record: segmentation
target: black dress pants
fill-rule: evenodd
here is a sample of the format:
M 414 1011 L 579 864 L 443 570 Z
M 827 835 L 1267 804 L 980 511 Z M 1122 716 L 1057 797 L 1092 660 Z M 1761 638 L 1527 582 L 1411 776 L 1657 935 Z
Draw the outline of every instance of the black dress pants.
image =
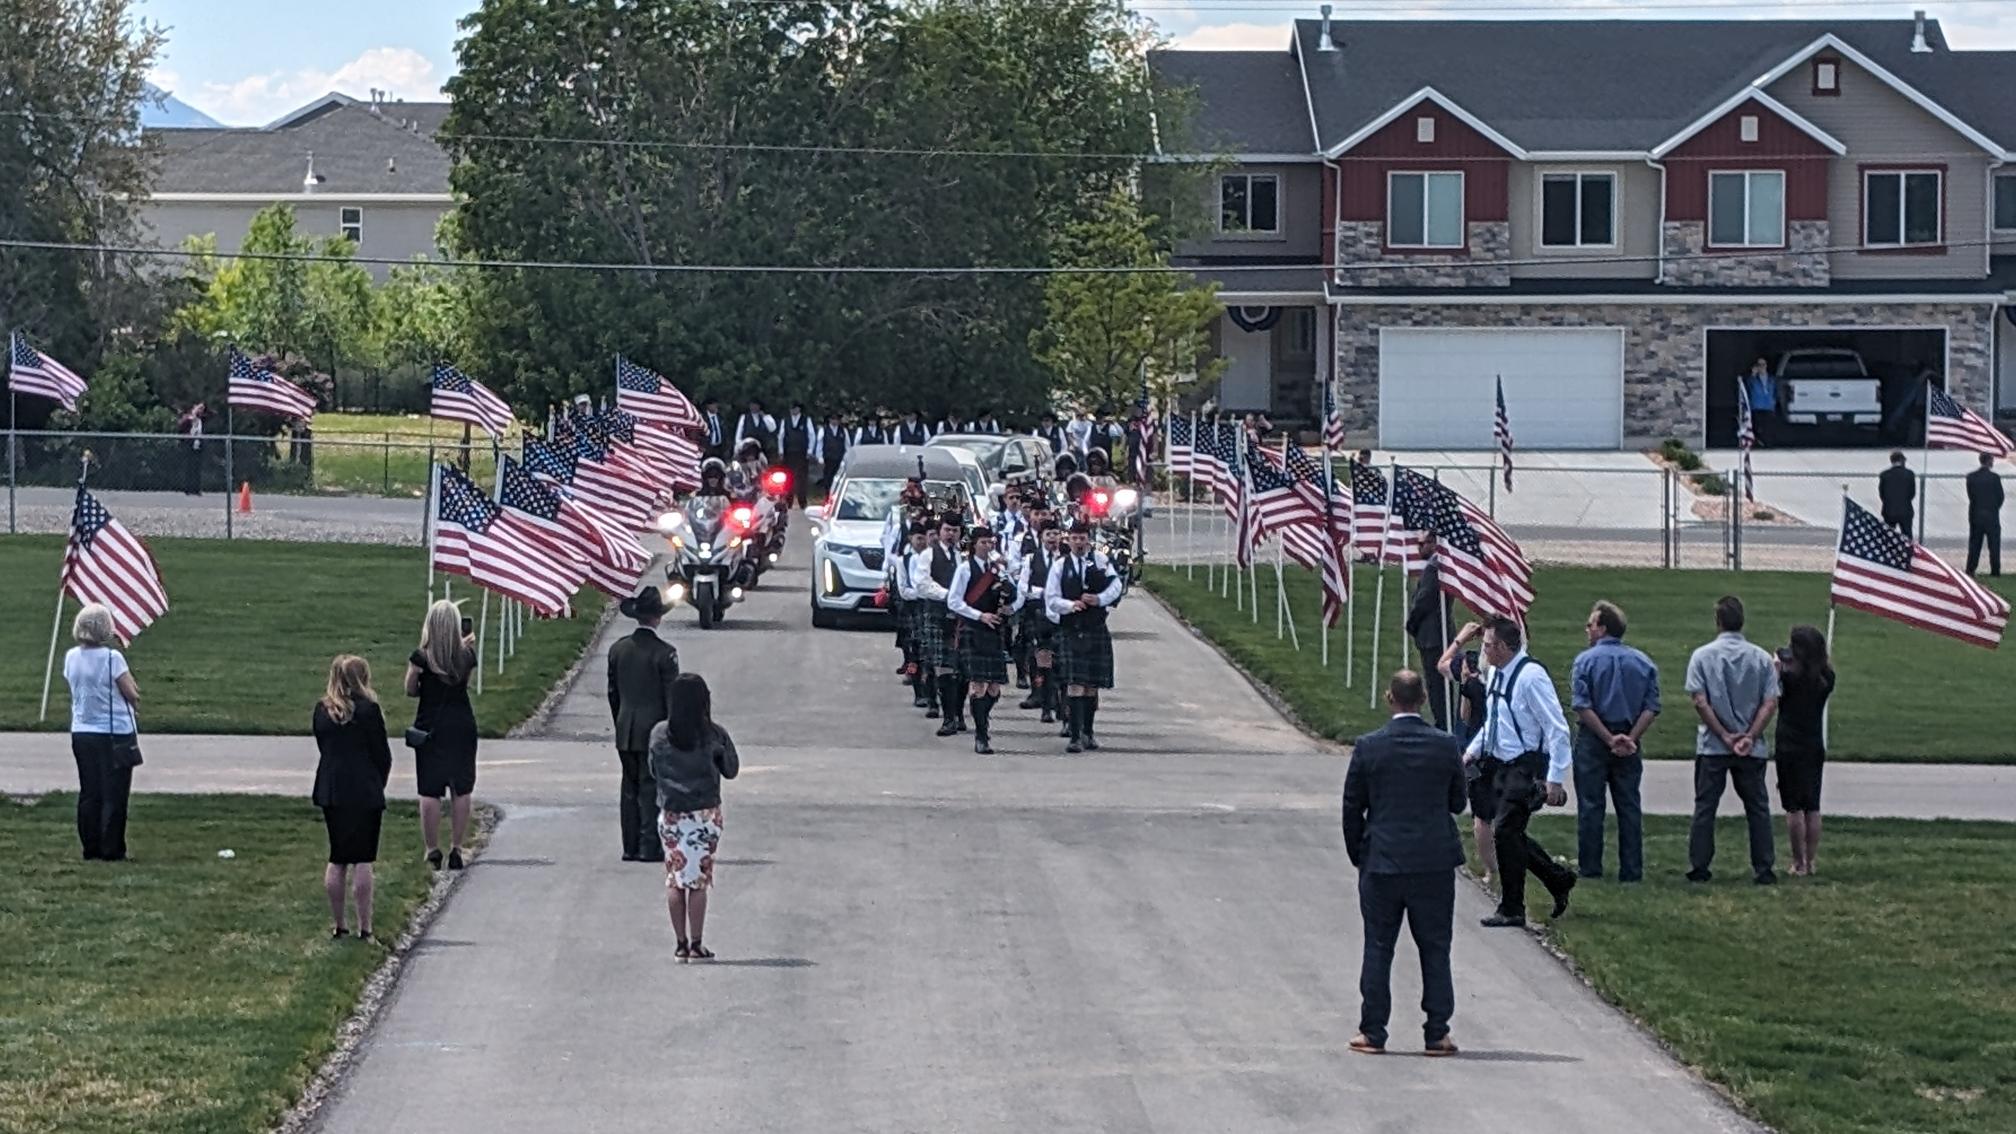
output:
M 1760 877 L 1774 873 L 1775 853 L 1774 830 L 1766 781 L 1767 760 L 1751 757 L 1704 755 L 1695 757 L 1695 801 L 1689 840 L 1690 878 L 1707 879 L 1715 854 L 1715 829 L 1717 810 L 1727 782 L 1732 780 L 1746 815 L 1753 875 Z
M 1440 648 L 1433 650 L 1417 647 L 1422 663 L 1419 669 L 1424 685 L 1432 716 L 1437 728 L 1445 731 L 1449 730 L 1448 681 L 1437 666 L 1442 652 Z
M 1501 890 L 1500 915 L 1524 918 L 1527 873 L 1536 875 L 1550 893 L 1559 896 L 1574 885 L 1574 873 L 1556 862 L 1527 832 L 1531 815 L 1536 808 L 1534 800 L 1537 779 L 1525 763 L 1500 763 L 1496 773 L 1497 815 L 1493 826 L 1494 844 L 1499 860 Z
M 97 733 L 71 733 L 72 748 L 78 774 L 77 827 L 84 859 L 123 860 L 128 855 L 125 837 L 132 770 L 115 759 L 112 749 L 112 735 Z
M 1403 917 L 1419 955 L 1422 971 L 1425 1044 L 1432 1044 L 1447 1036 L 1455 1005 L 1450 956 L 1455 894 L 1454 869 L 1434 873 L 1359 874 L 1359 900 L 1365 935 L 1360 983 L 1362 1005 L 1359 1030 L 1375 1044 L 1385 1045 L 1391 1006 L 1390 972 Z
M 1971 521 L 1969 527 L 1968 548 L 1966 570 L 1969 575 L 1976 574 L 1982 551 L 1985 543 L 1992 575 L 2000 576 L 2000 541 L 1999 518 L 1987 521 Z
M 658 812 L 656 786 L 651 771 L 647 752 L 642 751 L 618 750 L 623 773 L 619 795 L 619 820 L 624 856 L 656 860 L 664 857 L 657 825 Z
M 809 458 L 807 454 L 791 454 L 787 453 L 781 461 L 792 477 L 792 492 L 800 509 L 807 505 L 810 487 L 809 480 Z

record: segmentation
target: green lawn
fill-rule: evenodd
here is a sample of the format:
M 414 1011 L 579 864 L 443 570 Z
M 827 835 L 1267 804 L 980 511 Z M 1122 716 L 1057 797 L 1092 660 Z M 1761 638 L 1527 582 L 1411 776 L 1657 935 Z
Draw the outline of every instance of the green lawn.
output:
M 319 814 L 305 799 L 233 796 L 137 796 L 130 812 L 128 863 L 85 863 L 78 858 L 72 795 L 50 795 L 32 805 L 0 800 L 0 935 L 0 1129 L 24 1133 L 256 1134 L 270 1129 L 330 1049 L 363 984 L 386 955 L 380 946 L 331 939 L 321 877 L 327 846 Z M 416 806 L 400 800 L 387 813 L 378 868 L 375 929 L 394 937 L 428 891 L 428 872 L 418 860 Z
M 138 637 L 127 654 L 142 692 L 142 732 L 305 734 L 314 702 L 325 687 L 329 659 L 339 653 L 358 653 L 367 659 L 395 730 L 410 718 L 410 703 L 400 690 L 405 660 L 416 645 L 425 602 L 425 553 L 417 548 L 269 542 L 160 539 L 151 541 L 170 599 L 171 611 Z M 58 537 L 15 536 L 0 544 L 0 683 L 0 730 L 38 728 L 37 715 L 63 543 Z M 598 592 L 583 591 L 572 620 L 528 621 L 526 633 L 502 677 L 497 674 L 493 637 L 486 642 L 486 672 L 476 711 L 485 736 L 500 735 L 526 718 L 586 646 L 604 601 Z M 59 671 L 52 683 L 49 720 L 38 727 L 59 730 L 68 728 L 68 692 Z M 453 592 L 473 619 L 480 615 L 479 591 L 458 579 Z M 76 605 L 66 605 L 56 657 L 59 670 Z
M 2007 653 L 1986 651 L 1851 610 L 1842 610 L 1836 632 L 1837 693 L 1831 709 L 1831 756 L 1848 760 L 1995 762 L 2016 761 L 2016 667 Z M 1721 594 L 1734 593 L 1745 599 L 1751 639 L 1774 650 L 1797 622 L 1826 626 L 1828 577 L 1821 574 L 1753 571 L 1740 573 L 1556 567 L 1536 571 L 1537 604 L 1530 625 L 1535 656 L 1548 665 L 1566 697 L 1572 659 L 1586 644 L 1582 629 L 1590 604 L 1601 598 L 1624 608 L 1630 625 L 1627 641 L 1647 652 L 1660 666 L 1665 715 L 1647 736 L 1649 756 L 1691 756 L 1695 718 L 1684 692 L 1685 665 L 1692 650 L 1713 635 L 1713 603 Z M 1157 566 L 1146 575 L 1149 586 L 1250 672 L 1279 692 L 1310 729 L 1345 742 L 1382 723 L 1385 714 L 1367 703 L 1374 578 L 1367 568 L 1357 571 L 1356 670 L 1353 688 L 1344 688 L 1344 630 L 1332 633 L 1330 668 L 1318 665 L 1319 586 L 1313 573 L 1291 566 L 1286 574 L 1289 602 L 1301 629 L 1302 651 L 1275 637 L 1275 588 L 1271 567 L 1259 572 L 1260 622 L 1205 587 L 1205 572 Z M 1382 676 L 1396 668 L 1404 606 L 1396 569 L 1388 569 L 1378 665 Z M 2016 595 L 2016 580 L 1993 580 L 2005 595 Z M 1420 664 L 1410 646 L 1405 665 Z
M 423 494 L 429 479 L 428 445 L 432 442 L 437 458 L 460 461 L 464 427 L 424 416 L 332 414 L 318 415 L 315 424 L 314 485 L 317 492 L 331 493 L 417 496 Z M 479 430 L 474 432 L 468 454 L 468 471 L 481 484 L 488 485 L 496 473 L 489 438 Z
M 1687 1063 L 1731 1090 L 1781 1134 L 2003 1134 L 2016 1128 L 2016 978 L 2010 943 L 2016 929 L 2007 902 L 2016 880 L 2006 824 L 1828 819 L 1816 878 L 1787 878 L 1771 889 L 1751 885 L 1741 821 L 1726 818 L 1718 833 L 1717 881 L 1703 887 L 1685 883 L 1687 822 L 1681 817 L 1647 817 L 1647 881 L 1636 887 L 1586 881 L 1576 888 L 1572 912 L 1548 931 L 1604 995 L 1649 1025 Z M 1555 854 L 1574 854 L 1573 817 L 1553 815 L 1534 820 L 1535 835 Z M 1545 892 L 1533 886 L 1535 916 Z M 1781 869 L 1786 844 L 1780 824 Z

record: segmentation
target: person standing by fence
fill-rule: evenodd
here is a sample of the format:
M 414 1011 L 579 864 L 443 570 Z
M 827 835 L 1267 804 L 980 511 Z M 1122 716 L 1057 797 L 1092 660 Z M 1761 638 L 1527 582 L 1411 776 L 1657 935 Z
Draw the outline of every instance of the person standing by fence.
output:
M 184 493 L 192 496 L 201 494 L 201 474 L 205 405 L 199 402 L 189 407 L 177 420 L 177 432 L 186 439 L 178 444 L 183 451 Z
M 1916 476 L 1907 465 L 1905 455 L 1900 451 L 1893 451 L 1889 457 L 1889 467 L 1879 474 L 1878 483 L 1882 521 L 1888 526 L 1909 537 L 1913 537 L 1913 524 L 1917 491 Z
M 1976 574 L 1984 545 L 1986 546 L 1991 576 L 2000 576 L 2000 536 L 1999 513 L 2004 503 L 2005 493 L 2001 479 L 1994 469 L 1995 455 L 1983 452 L 1979 459 L 1979 467 L 1967 475 L 1966 482 L 1969 530 L 1966 570 L 1970 576 Z

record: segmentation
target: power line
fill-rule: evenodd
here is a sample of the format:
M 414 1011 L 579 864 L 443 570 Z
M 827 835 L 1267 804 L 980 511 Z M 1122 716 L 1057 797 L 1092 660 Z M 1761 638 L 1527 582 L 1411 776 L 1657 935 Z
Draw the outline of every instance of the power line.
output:
M 0 248 L 87 254 L 190 259 L 215 259 L 447 268 L 705 275 L 998 276 L 1197 274 L 1218 268 L 1241 271 L 1282 272 L 1369 272 L 1416 266 L 1421 262 L 1402 258 L 1338 263 L 1274 263 L 1214 265 L 1091 266 L 965 265 L 931 266 L 694 264 L 616 262 L 460 259 L 416 260 L 377 256 L 338 256 L 319 253 L 216 251 L 85 243 L 0 239 Z M 1439 268 L 1495 270 L 1511 267 L 1652 264 L 1700 261 L 1797 258 L 1869 251 L 1861 244 L 1843 244 L 1796 250 L 1783 248 L 1721 250 L 1673 254 L 1573 256 L 1567 255 L 1433 263 Z M 1949 250 L 1983 248 L 2016 240 L 1947 240 L 1931 247 Z

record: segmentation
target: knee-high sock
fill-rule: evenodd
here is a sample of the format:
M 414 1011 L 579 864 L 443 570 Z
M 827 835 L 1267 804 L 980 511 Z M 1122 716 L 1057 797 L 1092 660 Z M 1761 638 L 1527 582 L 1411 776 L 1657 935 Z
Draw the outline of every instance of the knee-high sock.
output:
M 938 682 L 942 715 L 948 719 L 960 719 L 964 717 L 965 701 L 965 683 L 960 674 L 940 675 Z
M 989 727 L 992 708 L 998 699 L 998 695 L 984 695 L 976 694 L 971 697 L 971 703 L 974 727 L 978 737 L 985 738 L 990 736 Z
M 936 679 L 931 676 L 931 671 L 926 667 L 920 667 L 917 677 L 917 687 L 921 692 L 926 707 L 933 708 L 937 707 L 938 695 L 938 685 Z
M 1071 696 L 1067 698 L 1069 704 L 1071 732 L 1074 738 L 1081 738 L 1089 732 L 1090 722 L 1090 699 L 1082 696 Z
M 1095 718 L 1098 706 L 1097 694 L 1084 697 L 1084 722 L 1083 731 L 1086 736 L 1093 735 Z

